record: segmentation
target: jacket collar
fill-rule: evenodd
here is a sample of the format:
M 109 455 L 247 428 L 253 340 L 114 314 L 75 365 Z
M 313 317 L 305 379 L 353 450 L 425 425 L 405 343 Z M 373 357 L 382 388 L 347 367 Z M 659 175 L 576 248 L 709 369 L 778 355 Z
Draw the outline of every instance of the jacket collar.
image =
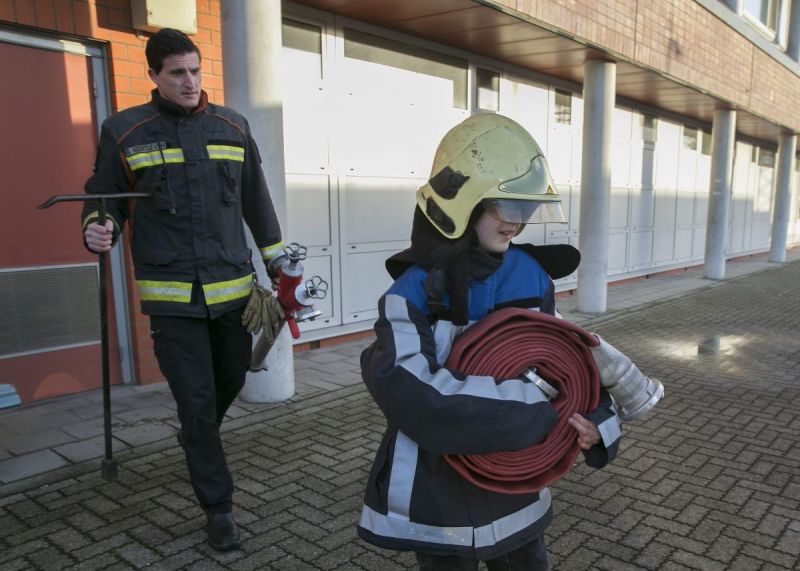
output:
M 188 114 L 181 106 L 162 97 L 156 88 L 151 91 L 151 103 L 161 112 L 171 115 L 184 117 L 201 113 L 206 109 L 208 102 L 207 93 L 202 89 L 198 105 Z

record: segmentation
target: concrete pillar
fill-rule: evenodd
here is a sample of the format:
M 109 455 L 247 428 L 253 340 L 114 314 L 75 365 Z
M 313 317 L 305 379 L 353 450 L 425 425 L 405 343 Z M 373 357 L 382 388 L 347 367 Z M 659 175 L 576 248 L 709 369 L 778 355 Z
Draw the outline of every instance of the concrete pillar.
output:
M 611 168 L 611 136 L 613 112 L 615 104 L 615 89 L 616 67 L 614 62 L 591 60 L 584 63 L 584 108 L 580 205 L 580 231 L 579 248 L 581 252 L 581 264 L 578 272 L 577 287 L 578 311 L 590 313 L 601 313 L 606 311 L 607 288 L 608 238 Z
M 726 261 L 725 252 L 731 198 L 733 162 L 735 143 L 735 133 L 736 111 L 728 109 L 717 109 L 714 113 L 712 136 L 712 152 L 707 221 L 704 274 L 706 278 L 720 280 L 724 278 Z
M 789 23 L 787 43 L 786 53 L 795 61 L 800 61 L 800 0 L 792 0 L 789 9 Z
M 286 198 L 283 135 L 281 77 L 282 23 L 281 2 L 256 0 L 225 0 L 221 5 L 225 104 L 240 112 L 247 118 L 262 158 L 262 165 L 285 238 L 289 232 L 286 226 Z M 249 373 L 240 397 L 249 402 L 277 402 L 290 398 L 295 390 L 292 346 L 288 327 L 284 327 L 267 359 L 268 370 L 257 373 Z M 270 284 L 252 236 L 247 236 L 253 254 L 253 263 L 262 284 Z
M 796 136 L 791 133 L 782 133 L 780 138 L 778 156 L 778 165 L 773 206 L 772 227 L 769 261 L 780 263 L 784 262 L 786 258 L 786 250 L 788 226 L 789 222 L 792 180 L 797 142 Z

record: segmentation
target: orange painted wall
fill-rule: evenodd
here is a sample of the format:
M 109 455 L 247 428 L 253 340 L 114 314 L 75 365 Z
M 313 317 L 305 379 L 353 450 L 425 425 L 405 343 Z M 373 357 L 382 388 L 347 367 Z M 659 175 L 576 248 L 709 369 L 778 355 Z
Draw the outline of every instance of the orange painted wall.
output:
M 29 28 L 32 33 L 48 32 L 85 39 L 104 42 L 107 50 L 112 108 L 114 112 L 148 101 L 153 85 L 147 77 L 145 50 L 148 34 L 134 30 L 131 26 L 130 0 L 1 0 L 0 5 L 0 24 L 10 24 Z M 203 61 L 203 86 L 212 102 L 224 104 L 222 69 L 220 0 L 196 0 L 198 31 L 192 38 L 201 50 Z M 135 284 L 131 278 L 128 288 L 133 294 L 131 300 L 132 328 L 137 382 L 147 384 L 163 380 L 155 359 L 149 334 L 149 320 L 139 312 L 139 302 Z M 79 229 L 76 225 L 76 240 L 80 239 Z M 134 275 L 129 263 L 129 277 Z

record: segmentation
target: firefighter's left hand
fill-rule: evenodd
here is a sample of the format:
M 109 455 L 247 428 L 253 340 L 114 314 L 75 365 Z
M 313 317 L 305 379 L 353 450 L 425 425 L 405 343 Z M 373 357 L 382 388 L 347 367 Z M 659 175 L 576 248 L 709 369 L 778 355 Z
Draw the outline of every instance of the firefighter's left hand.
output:
M 568 424 L 574 428 L 578 433 L 577 441 L 580 447 L 585 450 L 600 442 L 601 438 L 598 428 L 595 424 L 578 413 L 574 413 L 568 420 Z
M 278 335 L 282 326 L 286 320 L 285 314 L 282 307 L 275 296 L 271 295 L 264 296 L 261 311 L 261 321 L 263 329 L 263 334 L 270 342 L 270 347 Z
M 242 315 L 242 324 L 250 334 L 256 334 L 263 329 L 266 336 L 274 340 L 286 319 L 283 309 L 275 296 L 269 290 L 254 282 L 251 295 Z

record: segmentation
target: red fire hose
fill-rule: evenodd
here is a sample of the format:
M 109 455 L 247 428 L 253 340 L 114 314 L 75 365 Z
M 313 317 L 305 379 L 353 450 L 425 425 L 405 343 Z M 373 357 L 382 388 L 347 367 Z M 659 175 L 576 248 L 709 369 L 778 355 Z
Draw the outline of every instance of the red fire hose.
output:
M 538 491 L 565 475 L 572 467 L 580 450 L 576 432 L 566 421 L 574 413 L 586 414 L 596 408 L 599 402 L 600 378 L 588 347 L 599 345 L 597 339 L 589 332 L 573 324 L 540 312 L 523 309 L 508 308 L 494 312 L 468 329 L 455 340 L 446 367 L 471 375 L 488 375 L 498 379 L 517 378 L 528 367 L 534 368 L 537 375 L 559 390 L 559 396 L 551 403 L 559 416 L 556 426 L 541 442 L 517 451 L 467 455 L 445 455 L 445 460 L 463 477 L 474 484 L 488 490 L 510 494 L 520 494 Z

